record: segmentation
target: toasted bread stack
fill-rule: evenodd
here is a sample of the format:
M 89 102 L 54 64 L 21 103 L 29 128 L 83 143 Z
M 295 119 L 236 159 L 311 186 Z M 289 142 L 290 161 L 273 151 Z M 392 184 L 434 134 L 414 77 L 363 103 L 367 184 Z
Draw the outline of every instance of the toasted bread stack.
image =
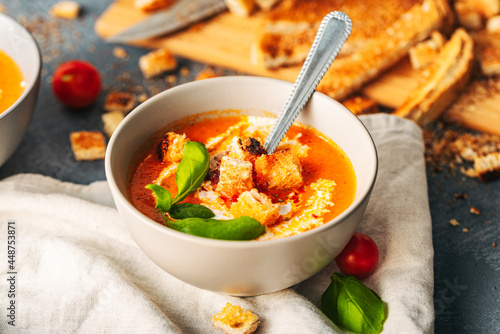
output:
M 283 0 L 267 14 L 265 25 L 259 33 L 254 51 L 254 62 L 261 64 L 268 68 L 274 68 L 300 64 L 306 57 L 322 18 L 331 11 L 343 11 L 349 15 L 353 23 L 353 29 L 351 34 L 336 60 L 319 85 L 318 90 L 336 99 L 342 99 L 353 92 L 391 66 L 406 55 L 411 46 L 425 39 L 433 31 L 440 28 L 446 23 L 451 12 L 447 2 L 443 0 L 414 0 L 374 2 L 367 0 L 354 2 L 346 0 L 319 0 L 315 1 Z

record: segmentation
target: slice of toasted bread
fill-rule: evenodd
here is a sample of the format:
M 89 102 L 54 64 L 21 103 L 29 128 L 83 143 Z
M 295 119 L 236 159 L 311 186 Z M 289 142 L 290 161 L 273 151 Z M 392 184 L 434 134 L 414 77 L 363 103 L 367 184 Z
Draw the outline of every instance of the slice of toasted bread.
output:
M 485 79 L 477 79 L 471 82 L 452 105 L 443 117 L 446 121 L 480 131 L 487 132 L 498 135 L 500 135 L 500 111 L 498 107 L 500 104 L 500 77 L 493 77 Z
M 377 22 L 384 28 L 371 27 L 375 30 L 376 35 L 367 34 L 365 38 L 359 33 L 356 41 L 352 41 L 333 63 L 316 89 L 336 99 L 341 99 L 355 91 L 406 56 L 408 51 L 412 46 L 428 37 L 432 31 L 436 30 L 451 22 L 448 17 L 451 13 L 447 2 L 439 0 L 425 0 L 420 4 L 414 5 L 407 11 L 398 16 L 391 24 L 384 26 L 381 22 Z M 380 2 L 380 6 L 386 6 L 387 2 Z M 365 29 L 371 28 L 368 25 Z
M 444 45 L 433 63 L 427 68 L 423 70 L 423 75 L 427 74 L 425 80 L 394 113 L 399 116 L 413 120 L 418 124 L 422 126 L 438 118 L 443 112 L 454 100 L 457 94 L 466 84 L 469 80 L 473 62 L 474 56 L 473 40 L 463 28 L 459 28 L 453 34 L 448 42 Z

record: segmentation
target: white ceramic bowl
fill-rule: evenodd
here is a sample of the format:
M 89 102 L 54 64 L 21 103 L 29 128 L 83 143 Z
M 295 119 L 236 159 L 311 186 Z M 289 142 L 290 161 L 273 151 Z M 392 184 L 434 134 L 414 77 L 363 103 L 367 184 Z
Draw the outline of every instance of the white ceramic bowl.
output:
M 6 110 L 0 114 L 0 166 L 11 156 L 19 145 L 26 132 L 34 110 L 39 89 L 40 83 L 41 63 L 41 55 L 37 43 L 30 33 L 19 23 L 7 15 L 0 13 L 0 49 L 12 58 L 20 68 L 23 73 L 25 84 L 25 90 L 15 103 Z
M 263 241 L 229 241 L 208 239 L 185 234 L 168 228 L 148 218 L 132 206 L 128 199 L 127 181 L 131 159 L 147 138 L 170 123 L 189 115 L 215 110 L 242 109 L 248 114 L 260 114 L 264 111 L 278 114 L 292 89 L 292 84 L 279 80 L 254 77 L 223 77 L 187 83 L 165 91 L 141 104 L 125 118 L 113 135 L 108 146 L 105 163 L 106 174 L 116 206 L 130 233 L 144 253 L 165 271 L 185 282 L 200 288 L 226 294 L 245 296 L 263 294 L 292 286 L 310 277 L 330 263 L 349 241 L 364 213 L 377 173 L 377 154 L 371 136 L 357 117 L 339 103 L 320 93 L 315 93 L 296 121 L 311 125 L 334 140 L 345 152 L 352 161 L 357 177 L 357 190 L 354 202 L 347 210 L 325 225 L 298 235 L 277 240 Z

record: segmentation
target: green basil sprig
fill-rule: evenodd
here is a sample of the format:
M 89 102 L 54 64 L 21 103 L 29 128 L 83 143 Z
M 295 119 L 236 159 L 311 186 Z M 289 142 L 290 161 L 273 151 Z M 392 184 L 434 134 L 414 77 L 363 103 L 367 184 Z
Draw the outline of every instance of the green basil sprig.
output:
M 176 182 L 178 189 L 177 195 L 174 199 L 168 190 L 156 184 L 149 184 L 145 187 L 152 191 L 156 198 L 156 207 L 160 212 L 167 226 L 185 233 L 202 237 L 227 240 L 252 240 L 263 234 L 266 228 L 253 218 L 245 216 L 230 220 L 220 220 L 212 219 L 215 215 L 210 209 L 201 205 L 190 203 L 178 203 L 186 198 L 188 194 L 196 190 L 202 183 L 209 169 L 210 160 L 208 151 L 204 145 L 197 142 L 189 141 L 185 145 L 181 162 L 180 161 L 176 175 Z
M 383 328 L 383 324 L 387 317 L 387 309 L 383 301 L 374 291 L 370 289 L 355 277 L 335 273 L 332 277 L 332 281 L 328 288 L 323 294 L 321 300 L 321 310 L 337 325 L 355 333 L 364 334 L 373 334 L 380 333 Z

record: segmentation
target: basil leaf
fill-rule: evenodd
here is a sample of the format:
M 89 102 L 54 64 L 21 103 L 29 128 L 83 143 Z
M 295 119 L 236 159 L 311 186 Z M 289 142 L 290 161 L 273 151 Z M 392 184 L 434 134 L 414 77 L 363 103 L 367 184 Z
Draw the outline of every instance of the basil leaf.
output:
M 176 182 L 178 189 L 177 195 L 172 204 L 178 203 L 185 199 L 188 194 L 194 191 L 202 184 L 209 169 L 210 158 L 206 147 L 201 143 L 193 141 L 188 141 L 185 145 L 182 158 L 179 164 L 176 176 Z
M 183 219 L 196 217 L 197 218 L 211 218 L 216 215 L 208 208 L 202 205 L 195 204 L 189 203 L 180 203 L 172 205 L 170 209 L 169 214 L 173 219 Z
M 202 218 L 188 218 L 172 222 L 174 228 L 179 231 L 189 234 L 207 238 L 227 240 L 252 240 L 263 234 L 266 228 L 253 218 L 246 216 L 242 216 L 235 219 L 229 220 L 204 219 Z
M 370 289 L 355 277 L 335 273 L 332 277 L 332 282 L 321 298 L 321 307 L 323 312 L 337 325 L 353 332 L 361 334 L 373 334 L 380 333 L 383 328 L 383 324 L 387 317 L 387 310 L 383 301 L 374 291 Z
M 149 190 L 153 191 L 156 198 L 156 205 L 155 207 L 161 211 L 163 213 L 167 212 L 170 210 L 172 202 L 172 196 L 168 190 L 156 184 L 149 184 L 144 187 Z

